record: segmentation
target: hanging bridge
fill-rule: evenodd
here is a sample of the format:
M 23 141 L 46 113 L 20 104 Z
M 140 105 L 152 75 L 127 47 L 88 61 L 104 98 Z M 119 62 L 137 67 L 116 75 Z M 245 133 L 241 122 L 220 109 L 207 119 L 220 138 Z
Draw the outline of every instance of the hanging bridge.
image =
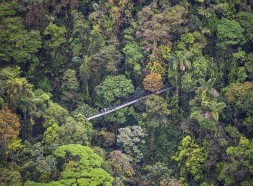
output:
M 169 90 L 171 90 L 175 88 L 176 87 L 168 87 L 156 92 L 145 96 L 134 100 L 123 104 L 115 107 L 113 108 L 104 108 L 104 111 L 98 114 L 96 114 L 92 116 L 87 117 L 87 120 L 91 120 L 108 114 L 116 111 L 123 108 L 136 103 L 146 99 L 151 96 L 155 94 L 160 94 Z

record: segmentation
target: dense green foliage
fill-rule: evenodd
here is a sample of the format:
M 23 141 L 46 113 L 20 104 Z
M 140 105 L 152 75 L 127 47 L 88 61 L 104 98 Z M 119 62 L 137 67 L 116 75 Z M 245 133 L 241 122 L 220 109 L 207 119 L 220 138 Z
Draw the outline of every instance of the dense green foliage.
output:
M 0 174 L 0 185 L 24 185 L 28 186 L 45 185 L 92 185 L 117 186 L 132 185 L 151 186 L 186 185 L 251 186 L 253 181 L 253 1 L 249 0 L 119 0 L 0 0 Z M 86 118 L 104 110 L 112 108 L 152 92 L 154 94 L 143 101 L 90 121 Z M 172 86 L 176 88 L 161 94 L 156 94 L 160 89 Z

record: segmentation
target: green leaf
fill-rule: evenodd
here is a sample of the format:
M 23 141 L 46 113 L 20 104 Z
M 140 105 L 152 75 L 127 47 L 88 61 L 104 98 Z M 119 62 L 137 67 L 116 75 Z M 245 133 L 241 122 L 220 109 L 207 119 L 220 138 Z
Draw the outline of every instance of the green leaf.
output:
M 217 112 L 211 112 L 212 116 L 216 122 L 217 120 L 218 122 L 219 117 L 219 113 Z
M 203 91 L 201 94 L 201 99 L 203 102 L 206 98 L 206 91 Z
M 216 80 L 215 78 L 211 78 L 213 79 L 209 79 L 206 84 L 207 87 L 209 88 L 213 87 L 214 84 Z

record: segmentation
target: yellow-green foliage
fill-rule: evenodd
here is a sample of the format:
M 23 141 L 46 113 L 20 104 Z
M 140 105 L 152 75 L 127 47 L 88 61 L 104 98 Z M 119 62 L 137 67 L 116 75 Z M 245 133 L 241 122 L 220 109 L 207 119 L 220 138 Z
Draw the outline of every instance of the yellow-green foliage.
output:
M 31 181 L 27 181 L 24 186 L 39 185 L 70 185 L 97 186 L 101 185 L 108 186 L 112 185 L 113 179 L 110 174 L 105 171 L 104 169 L 100 168 L 102 163 L 103 163 L 103 159 L 99 155 L 95 154 L 91 148 L 87 146 L 83 146 L 79 144 L 71 144 L 67 145 L 59 146 L 52 154 L 57 158 L 64 158 L 65 162 L 62 166 L 63 170 L 60 177 L 59 176 L 58 181 L 55 181 L 47 183 L 36 183 Z
M 204 164 L 208 157 L 208 155 L 205 151 L 204 148 L 196 144 L 190 136 L 186 136 L 181 142 L 181 144 L 178 148 L 179 151 L 178 151 L 176 155 L 171 158 L 173 159 L 178 162 L 178 163 L 180 170 L 180 180 L 185 183 L 187 183 L 188 174 L 190 174 L 193 176 L 194 180 L 198 182 L 203 180 L 203 173 L 205 169 L 205 165 Z

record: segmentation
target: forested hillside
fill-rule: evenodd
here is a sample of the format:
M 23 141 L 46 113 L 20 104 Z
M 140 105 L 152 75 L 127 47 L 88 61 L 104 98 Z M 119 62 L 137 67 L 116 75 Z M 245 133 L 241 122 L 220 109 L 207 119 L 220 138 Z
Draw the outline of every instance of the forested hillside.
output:
M 88 186 L 178 186 L 182 185 L 221 186 L 253 186 L 253 0 L 8 0 L 0 0 L 0 182 L 1 186 L 71 185 Z M 162 94 L 155 94 L 142 101 L 101 117 L 88 121 L 86 118 L 102 111 L 158 91 L 167 87 L 176 87 Z

